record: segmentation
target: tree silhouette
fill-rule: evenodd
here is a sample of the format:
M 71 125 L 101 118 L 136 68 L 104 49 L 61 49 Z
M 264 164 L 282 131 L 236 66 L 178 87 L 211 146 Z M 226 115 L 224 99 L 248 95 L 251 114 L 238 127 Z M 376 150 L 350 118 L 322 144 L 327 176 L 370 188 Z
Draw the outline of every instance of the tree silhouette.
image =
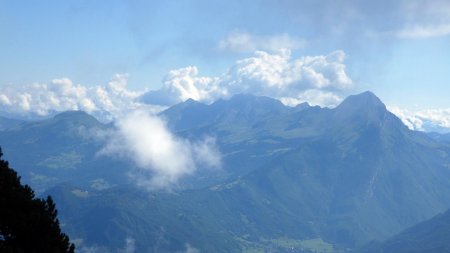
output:
M 45 199 L 36 198 L 33 190 L 27 185 L 22 185 L 16 172 L 10 168 L 8 162 L 2 159 L 3 154 L 0 147 L 0 252 L 11 253 L 73 253 L 75 249 L 74 245 L 69 242 L 69 237 L 61 231 L 57 217 L 57 212 L 55 204 L 50 196 Z

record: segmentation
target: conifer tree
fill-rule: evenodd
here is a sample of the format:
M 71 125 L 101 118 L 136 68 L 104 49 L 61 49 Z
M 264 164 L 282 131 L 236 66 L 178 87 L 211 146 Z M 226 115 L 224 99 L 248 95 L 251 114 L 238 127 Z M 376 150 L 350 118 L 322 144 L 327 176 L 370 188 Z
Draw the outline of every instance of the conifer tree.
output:
M 61 231 L 57 217 L 57 212 L 55 204 L 50 196 L 45 199 L 36 198 L 33 190 L 27 185 L 21 185 L 20 178 L 14 170 L 10 168 L 8 162 L 2 159 L 3 154 L 0 147 L 0 252 L 11 253 L 73 253 L 75 249 L 74 245 L 70 243 L 68 236 Z

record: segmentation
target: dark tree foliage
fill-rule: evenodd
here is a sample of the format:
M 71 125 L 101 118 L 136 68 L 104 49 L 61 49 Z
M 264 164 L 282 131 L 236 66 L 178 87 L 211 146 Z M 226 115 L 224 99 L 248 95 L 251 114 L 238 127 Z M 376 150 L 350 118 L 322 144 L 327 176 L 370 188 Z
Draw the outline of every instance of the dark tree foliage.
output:
M 20 178 L 14 170 L 10 168 L 8 162 L 1 158 L 3 154 L 0 147 L 0 252 L 9 253 L 73 253 L 75 248 L 69 241 L 69 237 L 61 231 L 57 217 L 57 212 L 55 204 L 50 196 L 45 199 L 36 198 L 33 190 L 27 185 L 23 186 L 20 182 Z

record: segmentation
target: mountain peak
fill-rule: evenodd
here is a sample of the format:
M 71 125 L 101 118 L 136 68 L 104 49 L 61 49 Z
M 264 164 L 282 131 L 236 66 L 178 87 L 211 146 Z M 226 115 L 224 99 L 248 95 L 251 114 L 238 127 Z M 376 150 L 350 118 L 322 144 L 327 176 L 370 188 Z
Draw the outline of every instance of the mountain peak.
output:
M 347 106 L 363 108 L 377 107 L 386 109 L 386 107 L 382 101 L 373 93 L 370 91 L 366 91 L 364 92 L 356 95 L 352 95 L 346 98 L 338 107 L 347 107 Z
M 387 111 L 386 107 L 382 101 L 373 93 L 369 91 L 367 91 L 356 95 L 352 95 L 346 98 L 341 104 L 336 107 L 336 112 L 348 115 L 352 115 L 356 113 L 364 113 L 366 114 L 378 112 L 379 113 L 383 113 Z
M 55 120 L 57 118 L 64 118 L 81 117 L 92 117 L 89 114 L 83 111 L 77 110 L 69 110 L 71 111 L 66 111 L 59 113 L 54 116 Z
M 198 101 L 193 99 L 194 98 L 188 98 L 188 99 L 183 102 L 186 103 L 200 103 Z
M 79 110 L 75 110 L 71 111 L 67 111 L 57 114 L 51 119 L 45 120 L 48 122 L 68 122 L 82 125 L 93 126 L 102 126 L 102 124 L 93 116 L 83 111 Z
M 198 110 L 207 107 L 207 105 L 200 102 L 191 98 L 189 98 L 183 102 L 176 104 L 170 107 L 161 113 L 162 114 L 169 114 L 178 113 L 185 110 Z
M 352 95 L 346 98 L 341 104 L 337 106 L 334 112 L 335 117 L 342 119 L 349 119 L 353 122 L 357 120 L 380 122 L 384 120 L 386 115 L 389 113 L 384 104 L 376 95 L 369 91 L 367 91 L 356 95 Z

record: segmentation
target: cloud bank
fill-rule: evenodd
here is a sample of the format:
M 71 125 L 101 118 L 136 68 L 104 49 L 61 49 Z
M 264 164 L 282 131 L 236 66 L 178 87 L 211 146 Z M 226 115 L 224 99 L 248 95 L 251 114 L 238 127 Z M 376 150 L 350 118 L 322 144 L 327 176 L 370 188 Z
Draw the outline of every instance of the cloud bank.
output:
M 136 111 L 120 119 L 116 123 L 116 130 L 108 136 L 108 142 L 104 148 L 99 152 L 101 154 L 130 159 L 134 162 L 138 169 L 134 171 L 130 174 L 133 180 L 139 185 L 150 190 L 168 188 L 175 186 L 182 177 L 193 174 L 197 170 L 201 168 L 220 168 L 221 164 L 221 157 L 213 138 L 207 138 L 193 142 L 174 135 L 167 128 L 165 123 L 161 118 L 149 114 L 143 111 Z
M 429 132 L 450 133 L 450 109 L 429 109 L 414 111 L 400 108 L 396 106 L 391 106 L 393 107 L 389 107 L 389 110 L 399 117 L 407 127 L 413 130 L 424 131 Z
M 259 51 L 255 52 L 253 56 L 239 60 L 224 73 L 219 76 L 201 76 L 197 67 L 193 66 L 172 70 L 166 76 L 160 89 L 149 91 L 132 91 L 127 88 L 127 75 L 117 73 L 111 81 L 104 85 L 89 87 L 78 84 L 67 78 L 55 79 L 48 83 L 36 83 L 18 86 L 3 86 L 0 90 L 0 115 L 24 118 L 42 117 L 69 110 L 83 110 L 103 120 L 111 120 L 133 110 L 145 107 L 157 111 L 163 108 L 186 100 L 190 98 L 199 101 L 209 103 L 220 98 L 227 98 L 235 94 L 247 93 L 272 97 L 285 101 L 290 105 L 303 102 L 325 106 L 334 106 L 340 101 L 339 92 L 347 90 L 352 87 L 352 81 L 346 72 L 344 61 L 346 56 L 343 51 L 335 51 L 327 55 L 309 56 L 294 58 L 289 50 L 280 50 L 274 53 Z
M 344 61 L 346 56 L 343 51 L 335 51 L 327 55 L 293 58 L 289 50 L 282 50 L 277 53 L 269 53 L 262 51 L 255 52 L 254 56 L 237 61 L 226 73 L 219 77 L 210 77 L 200 76 L 197 68 L 193 66 L 171 71 L 165 78 L 163 87 L 158 90 L 150 91 L 142 96 L 141 101 L 150 104 L 169 105 L 183 101 L 189 98 L 199 101 L 209 103 L 220 98 L 226 98 L 238 93 L 247 93 L 272 97 L 293 103 L 308 102 L 325 106 L 335 106 L 340 100 L 336 92 L 347 90 L 352 87 L 352 79 L 346 74 Z
M 0 111 L 5 115 L 11 115 L 17 117 L 21 117 L 30 118 L 50 115 L 56 112 L 71 110 L 82 110 L 95 115 L 100 118 L 111 119 L 113 115 L 119 115 L 128 110 L 140 107 L 136 100 L 143 92 L 135 92 L 127 89 L 127 75 L 117 74 L 105 85 L 101 86 L 87 87 L 79 84 L 75 84 L 68 78 L 55 79 L 48 83 L 36 83 L 28 85 L 18 86 L 10 86 L 2 87 L 0 91 Z

